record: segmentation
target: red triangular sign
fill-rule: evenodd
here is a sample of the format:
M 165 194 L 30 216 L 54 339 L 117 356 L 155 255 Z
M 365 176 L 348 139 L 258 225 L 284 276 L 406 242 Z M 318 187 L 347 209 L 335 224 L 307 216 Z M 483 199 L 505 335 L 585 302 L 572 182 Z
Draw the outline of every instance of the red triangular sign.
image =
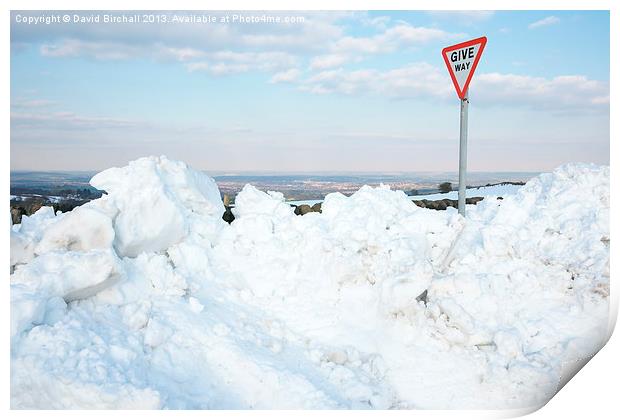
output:
M 487 42 L 487 37 L 482 37 L 447 47 L 442 50 L 442 54 L 458 96 L 460 99 L 464 99 L 466 93 L 474 73 Z

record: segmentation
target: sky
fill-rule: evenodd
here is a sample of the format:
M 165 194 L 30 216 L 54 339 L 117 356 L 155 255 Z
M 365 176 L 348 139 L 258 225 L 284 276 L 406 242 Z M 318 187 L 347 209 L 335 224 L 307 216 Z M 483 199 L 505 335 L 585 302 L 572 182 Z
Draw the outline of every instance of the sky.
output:
M 441 48 L 484 35 L 489 39 L 470 86 L 468 161 L 469 171 L 546 171 L 571 161 L 609 164 L 609 13 L 605 11 L 487 11 L 433 12 L 429 11 L 281 12 L 11 12 L 11 170 L 99 170 L 150 155 L 167 155 L 200 169 L 217 172 L 405 172 L 458 170 L 459 102 L 441 55 Z M 137 14 L 140 22 L 130 21 Z

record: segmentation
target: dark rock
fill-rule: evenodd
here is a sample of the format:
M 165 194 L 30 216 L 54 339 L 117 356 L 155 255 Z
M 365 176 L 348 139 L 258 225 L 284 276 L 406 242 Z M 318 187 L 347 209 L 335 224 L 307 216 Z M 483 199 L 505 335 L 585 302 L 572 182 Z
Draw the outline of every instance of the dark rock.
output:
M 33 203 L 32 204 L 28 210 L 27 209 L 28 215 L 31 215 L 35 213 L 42 207 L 43 207 L 43 203 L 38 201 Z
M 475 205 L 476 204 L 484 199 L 484 197 L 471 197 L 466 199 L 466 204 L 471 204 Z
M 416 301 L 421 302 L 422 302 L 425 304 L 427 303 L 428 291 L 429 290 L 425 290 L 425 291 L 421 293 L 417 298 L 416 296 Z
M 308 213 L 312 211 L 312 209 L 309 205 L 305 204 L 301 204 L 295 208 L 295 214 L 298 215 L 303 215 Z
M 231 208 L 227 206 L 225 211 L 222 217 L 223 220 L 230 224 L 231 222 L 235 220 L 234 214 L 232 212 Z
M 12 207 L 11 210 L 11 216 L 13 224 L 20 224 L 23 215 L 27 215 L 26 211 L 27 210 L 20 206 L 18 207 Z
M 444 193 L 452 191 L 452 183 L 448 182 L 444 182 L 440 184 L 439 183 L 439 188 L 440 192 Z

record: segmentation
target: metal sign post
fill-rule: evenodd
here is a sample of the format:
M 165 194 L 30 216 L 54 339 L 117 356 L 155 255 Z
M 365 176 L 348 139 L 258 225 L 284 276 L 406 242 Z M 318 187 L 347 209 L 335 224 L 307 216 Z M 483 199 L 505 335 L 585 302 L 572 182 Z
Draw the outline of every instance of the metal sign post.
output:
M 460 215 L 465 216 L 466 196 L 466 188 L 467 152 L 468 108 L 469 102 L 468 98 L 469 92 L 469 85 L 487 42 L 487 37 L 482 37 L 472 40 L 447 47 L 442 50 L 442 54 L 458 96 L 461 102 L 460 111 L 460 135 L 459 158 L 459 176 L 458 209 Z
M 468 106 L 469 102 L 468 97 L 468 91 L 466 91 L 463 98 L 461 99 L 460 114 L 460 134 L 459 157 L 459 179 L 458 202 L 458 213 L 465 217 L 466 195 L 466 186 L 467 156 L 467 142 L 468 120 Z

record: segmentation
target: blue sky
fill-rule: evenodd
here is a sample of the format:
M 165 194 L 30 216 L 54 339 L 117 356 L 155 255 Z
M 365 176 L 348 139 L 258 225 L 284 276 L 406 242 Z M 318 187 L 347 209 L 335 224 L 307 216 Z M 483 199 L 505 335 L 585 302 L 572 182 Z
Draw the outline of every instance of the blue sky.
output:
M 609 13 L 589 11 L 359 12 L 266 12 L 268 16 L 304 18 L 302 23 L 142 23 L 94 24 L 62 23 L 42 24 L 22 23 L 25 18 L 55 15 L 63 12 L 11 12 L 11 169 L 56 170 L 95 170 L 123 164 L 142 155 L 164 154 L 210 171 L 448 171 L 458 169 L 458 101 L 439 51 L 444 47 L 486 34 L 489 41 L 470 87 L 469 169 L 473 171 L 546 171 L 566 162 L 581 161 L 609 164 Z M 103 13 L 85 11 L 78 14 L 103 18 Z M 189 12 L 166 12 L 167 20 Z M 223 17 L 227 12 L 190 14 Z M 256 12 L 228 12 L 248 16 L 263 15 Z

